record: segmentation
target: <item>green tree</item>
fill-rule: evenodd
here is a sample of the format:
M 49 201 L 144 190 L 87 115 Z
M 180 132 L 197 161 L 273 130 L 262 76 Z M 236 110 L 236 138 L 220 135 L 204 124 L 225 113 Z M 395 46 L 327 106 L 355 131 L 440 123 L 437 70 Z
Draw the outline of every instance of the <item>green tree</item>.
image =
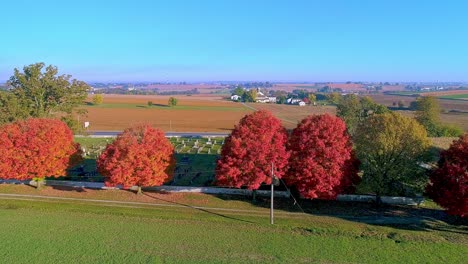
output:
M 287 99 L 286 96 L 282 95 L 281 95 L 277 97 L 277 104 L 283 104 L 285 103 Z
M 316 102 L 317 99 L 315 94 L 311 93 L 308 95 L 308 98 L 311 104 L 314 104 L 312 103 Z
M 362 97 L 360 98 L 353 94 L 343 96 L 337 105 L 337 116 L 341 117 L 345 122 L 347 126 L 349 133 L 353 136 L 358 125 L 369 117 L 375 114 L 382 114 L 390 111 L 384 106 L 376 103 L 369 97 Z
M 172 107 L 172 106 L 176 106 L 178 102 L 178 100 L 174 97 L 170 97 L 168 101 L 168 105 Z
M 336 104 L 340 103 L 341 99 L 342 99 L 342 95 L 340 93 L 336 92 L 331 92 L 333 93 L 330 93 L 326 95 L 327 99 L 328 102 L 332 104 L 333 104 L 337 105 Z
M 416 108 L 415 117 L 417 121 L 425 127 L 428 132 L 429 136 L 437 136 L 437 131 L 440 124 L 440 115 L 441 109 L 439 104 L 436 98 L 431 96 L 420 96 L 416 101 Z
M 242 95 L 242 100 L 245 102 L 255 102 L 257 95 L 257 91 L 256 89 L 252 89 L 246 92 Z
M 104 99 L 102 94 L 95 94 L 92 99 L 94 105 L 98 105 L 102 104 Z
M 27 111 L 22 106 L 16 96 L 10 92 L 6 91 L 0 91 L 0 125 L 17 121 L 23 119 L 27 118 L 29 116 Z
M 429 96 L 422 96 L 417 99 L 415 105 L 415 117 L 418 122 L 424 126 L 428 133 L 432 137 L 455 137 L 459 136 L 463 133 L 461 129 L 454 125 L 445 125 L 440 121 L 440 117 L 441 109 L 439 103 L 435 97 Z
M 363 172 L 363 180 L 360 187 L 363 190 L 372 192 L 376 194 L 379 202 L 381 195 L 412 195 L 422 190 L 427 182 L 427 178 L 425 174 L 425 169 L 421 167 L 421 163 L 425 161 L 427 157 L 427 151 L 430 145 L 426 130 L 417 122 L 413 119 L 397 113 L 392 112 L 384 114 L 371 116 L 357 128 L 356 134 L 354 139 L 358 158 L 361 162 L 361 169 Z
M 239 86 L 237 86 L 233 91 L 232 95 L 236 95 L 241 96 L 243 95 L 245 91 L 243 87 Z
M 12 87 L 12 92 L 22 109 L 32 117 L 48 117 L 64 113 L 71 114 L 74 108 L 84 103 L 89 87 L 86 83 L 75 79 L 71 79 L 71 75 L 58 75 L 58 71 L 57 67 L 50 65 L 44 69 L 45 63 L 37 63 L 24 67 L 22 73 L 18 69 L 14 69 L 14 75 L 8 80 L 8 85 Z

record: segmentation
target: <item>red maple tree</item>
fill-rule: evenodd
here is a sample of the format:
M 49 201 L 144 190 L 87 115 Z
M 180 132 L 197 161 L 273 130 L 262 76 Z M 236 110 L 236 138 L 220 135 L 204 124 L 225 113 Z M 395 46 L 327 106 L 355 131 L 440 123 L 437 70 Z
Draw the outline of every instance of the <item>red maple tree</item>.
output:
M 289 141 L 288 148 L 290 151 L 289 166 L 289 170 L 284 178 L 287 185 L 295 187 L 300 194 L 305 198 L 311 198 L 332 199 L 336 198 L 337 194 L 353 191 L 353 187 L 361 180 L 357 174 L 359 165 L 359 162 L 354 154 L 351 141 L 346 129 L 346 125 L 340 118 L 326 114 L 324 115 L 315 115 L 309 116 L 302 120 L 293 131 Z
M 79 144 L 73 142 L 73 133 L 66 124 L 58 120 L 52 119 L 29 119 L 24 121 L 20 121 L 0 127 L 0 178 L 21 180 L 34 179 L 40 182 L 46 177 L 58 177 L 66 174 L 66 169 L 74 165 L 80 161 L 81 155 Z
M 262 183 L 271 184 L 271 171 L 273 162 L 275 170 L 275 177 L 280 178 L 284 175 L 289 155 L 286 149 L 287 137 L 287 132 L 281 124 L 281 121 L 275 117 L 268 111 L 261 110 L 245 116 L 240 121 L 235 127 L 231 134 L 227 137 L 221 151 L 221 158 L 218 160 L 216 170 L 216 184 L 220 186 L 226 186 L 239 188 L 244 186 L 251 190 L 255 190 L 259 188 Z
M 466 133 L 457 140 L 453 142 L 449 149 L 441 152 L 441 156 L 438 164 L 438 168 L 433 171 L 430 177 L 430 182 L 427 187 L 427 191 L 430 197 L 437 203 L 444 208 L 446 208 L 449 214 L 456 215 L 463 217 L 468 217 L 468 133 Z
M 97 160 L 98 171 L 107 178 L 105 182 L 107 186 L 123 185 L 125 189 L 132 186 L 138 186 L 138 193 L 141 193 L 141 186 L 159 186 L 168 181 L 172 178 L 175 165 L 174 147 L 165 136 L 163 131 L 154 128 L 148 125 L 138 125 L 127 129 L 121 134 L 116 139 L 113 143 L 109 144 Z

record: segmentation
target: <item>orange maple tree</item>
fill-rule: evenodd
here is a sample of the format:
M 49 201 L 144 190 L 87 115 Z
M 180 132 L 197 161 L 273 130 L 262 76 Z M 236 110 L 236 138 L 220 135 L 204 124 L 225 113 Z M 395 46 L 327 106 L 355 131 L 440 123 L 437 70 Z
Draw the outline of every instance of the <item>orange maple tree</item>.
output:
M 360 179 L 357 174 L 359 163 L 352 149 L 352 144 L 344 123 L 340 118 L 326 114 L 323 115 L 315 115 L 309 116 L 302 120 L 293 131 L 289 141 L 288 148 L 290 150 L 289 167 L 288 172 L 284 178 L 287 185 L 295 187 L 300 194 L 305 198 L 335 199 L 337 194 L 353 191 L 353 187 L 358 183 Z
M 232 132 L 226 139 L 221 152 L 221 158 L 218 160 L 216 170 L 216 184 L 222 186 L 226 186 L 239 188 L 244 186 L 251 190 L 258 189 L 262 183 L 271 184 L 271 170 L 273 162 L 275 170 L 275 176 L 280 178 L 284 175 L 289 155 L 286 150 L 287 134 L 286 130 L 282 126 L 280 120 L 275 117 L 268 111 L 261 110 L 248 115 L 241 119 Z
M 52 119 L 30 119 L 0 126 L 0 178 L 22 180 L 34 179 L 40 182 L 46 177 L 58 177 L 66 174 L 66 169 L 78 163 L 81 159 L 81 152 L 79 144 L 73 142 L 73 133 L 66 124 L 58 120 Z
M 174 148 L 161 130 L 152 127 L 148 125 L 138 125 L 127 129 L 121 134 L 116 139 L 113 143 L 109 144 L 97 160 L 98 169 L 101 174 L 106 177 L 105 185 L 110 186 L 122 185 L 126 188 L 133 186 L 138 186 L 138 193 L 141 193 L 141 186 L 158 186 L 168 181 L 172 178 L 175 164 Z

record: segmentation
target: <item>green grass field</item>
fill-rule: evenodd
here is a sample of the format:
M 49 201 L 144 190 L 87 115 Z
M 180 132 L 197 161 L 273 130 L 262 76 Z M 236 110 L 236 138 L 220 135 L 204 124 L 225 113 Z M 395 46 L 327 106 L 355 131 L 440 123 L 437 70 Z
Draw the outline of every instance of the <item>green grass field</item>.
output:
M 438 98 L 443 99 L 461 100 L 468 100 L 468 93 L 466 94 L 459 94 L 447 95 L 438 97 Z
M 68 201 L 43 198 L 17 198 L 0 196 L 0 220 L 3 224 L 0 234 L 0 258 L 3 263 L 175 263 L 414 263 L 463 263 L 468 253 L 467 226 L 455 226 L 421 215 L 415 208 L 413 223 L 391 226 L 368 224 L 360 220 L 366 219 L 354 205 L 338 205 L 332 202 L 312 203 L 308 214 L 290 213 L 284 210 L 277 210 L 275 226 L 269 225 L 267 199 L 254 204 L 243 200 L 199 194 L 163 194 L 147 193 L 145 203 L 136 204 L 108 203 L 93 201 Z M 41 195 L 50 191 L 55 191 L 55 195 L 93 198 L 94 192 L 108 200 L 118 195 L 119 199 L 136 199 L 136 195 L 126 191 L 54 190 L 47 186 L 43 191 L 24 186 L 10 186 L 0 185 L 0 193 L 14 193 L 20 192 Z M 392 208 L 383 210 L 378 214 L 387 214 L 414 209 Z M 195 208 L 190 206 L 202 204 L 204 208 Z M 148 203 L 149 197 L 157 197 Z

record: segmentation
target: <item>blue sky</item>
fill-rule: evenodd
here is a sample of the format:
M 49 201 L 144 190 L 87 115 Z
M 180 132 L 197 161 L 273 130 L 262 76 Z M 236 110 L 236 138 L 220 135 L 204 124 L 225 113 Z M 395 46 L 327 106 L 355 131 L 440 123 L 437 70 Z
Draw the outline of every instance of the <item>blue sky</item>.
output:
M 60 71 L 86 81 L 208 81 L 227 80 L 296 81 L 468 81 L 468 1 L 365 0 L 279 1 L 272 0 L 164 1 L 46 1 L 14 1 L 1 2 L 0 80 L 7 80 L 14 68 L 37 62 L 56 65 Z

